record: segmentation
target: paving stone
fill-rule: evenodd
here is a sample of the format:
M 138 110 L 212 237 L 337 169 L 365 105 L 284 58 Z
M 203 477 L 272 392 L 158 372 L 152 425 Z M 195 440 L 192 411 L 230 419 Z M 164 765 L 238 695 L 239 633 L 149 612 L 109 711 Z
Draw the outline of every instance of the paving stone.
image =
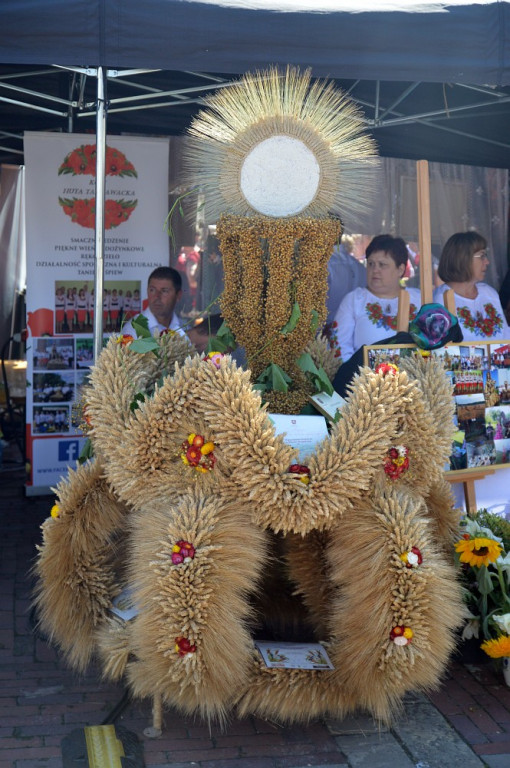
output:
M 508 754 L 503 755 L 484 755 L 483 760 L 487 768 L 509 768 L 510 760 Z
M 388 728 L 367 714 L 360 714 L 346 717 L 342 719 L 336 719 L 326 718 L 325 723 L 328 730 L 332 735 L 365 734 L 388 732 Z
M 342 763 L 335 763 L 323 764 L 319 765 L 315 764 L 314 763 L 313 768 L 346 768 L 347 764 L 346 761 Z M 285 768 L 304 768 L 305 765 L 307 768 L 311 765 L 308 763 L 300 763 L 299 765 L 287 766 Z M 495 767 L 499 768 L 499 766 Z M 174 768 L 174 766 L 171 767 Z
M 451 726 L 445 718 L 437 711 L 425 697 L 420 697 L 413 701 L 407 701 L 404 714 L 393 727 L 392 731 L 403 744 L 412 756 L 415 763 L 419 763 L 423 768 L 443 766 L 450 768 L 483 768 L 483 763 L 480 759 Z
M 378 734 L 372 733 L 361 737 L 359 734 L 344 735 L 335 737 L 338 747 L 346 757 L 351 768 L 398 768 L 415 768 L 415 764 L 410 759 L 402 747 L 391 733 L 386 732 Z

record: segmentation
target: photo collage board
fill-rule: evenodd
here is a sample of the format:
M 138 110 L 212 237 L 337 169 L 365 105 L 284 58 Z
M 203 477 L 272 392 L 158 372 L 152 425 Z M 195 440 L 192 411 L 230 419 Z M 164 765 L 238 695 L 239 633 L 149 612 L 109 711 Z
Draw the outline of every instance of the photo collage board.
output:
M 446 373 L 452 383 L 452 395 L 455 401 L 454 423 L 456 428 L 453 441 L 449 470 L 463 470 L 510 463 L 510 340 L 487 343 L 463 342 L 459 344 L 450 344 L 431 352 L 442 359 Z M 374 370 L 381 362 L 391 362 L 398 366 L 401 358 L 413 354 L 416 349 L 415 345 L 403 345 L 396 347 L 375 345 L 365 347 L 365 364 Z
M 72 434 L 80 431 L 80 410 L 75 406 L 80 403 L 82 387 L 87 383 L 93 361 L 93 336 L 73 337 L 49 337 L 45 336 L 32 339 L 33 349 L 32 412 L 32 426 L 33 434 L 38 436 L 64 434 Z M 105 344 L 110 336 L 104 336 Z
M 53 314 L 54 322 L 53 335 L 33 338 L 31 397 L 32 405 L 32 436 L 42 436 L 78 433 L 81 419 L 79 405 L 82 388 L 86 382 L 93 359 L 94 292 L 91 283 L 57 280 L 55 284 L 55 302 Z M 123 324 L 141 312 L 141 283 L 138 279 L 137 280 L 105 281 L 103 295 L 103 327 L 105 331 L 103 346 L 107 341 L 111 333 L 121 332 Z

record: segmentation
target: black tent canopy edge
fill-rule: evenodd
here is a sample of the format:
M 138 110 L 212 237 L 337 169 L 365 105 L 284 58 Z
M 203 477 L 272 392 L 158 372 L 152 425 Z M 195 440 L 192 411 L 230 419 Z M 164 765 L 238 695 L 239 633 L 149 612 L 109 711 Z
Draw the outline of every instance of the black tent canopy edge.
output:
M 236 74 L 273 64 L 297 64 L 311 67 L 315 76 L 377 80 L 417 80 L 433 82 L 454 82 L 503 86 L 510 84 L 510 3 L 498 1 L 488 4 L 449 6 L 442 12 L 415 13 L 397 12 L 302 12 L 284 13 L 261 9 L 254 10 L 178 0 L 16 0 L 2 0 L 0 7 L 0 62 L 7 64 L 98 66 L 113 68 L 149 68 L 219 72 Z

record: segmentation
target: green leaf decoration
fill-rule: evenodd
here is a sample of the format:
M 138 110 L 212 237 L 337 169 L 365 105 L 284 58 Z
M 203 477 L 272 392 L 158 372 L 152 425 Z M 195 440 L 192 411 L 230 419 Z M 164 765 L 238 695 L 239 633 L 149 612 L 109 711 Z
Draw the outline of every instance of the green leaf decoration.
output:
M 223 321 L 215 337 L 222 340 L 221 341 L 229 347 L 235 348 L 237 345 L 235 338 L 226 321 Z
M 136 352 L 142 354 L 153 351 L 159 350 L 159 345 L 157 341 L 154 337 L 150 336 L 136 339 L 130 343 L 129 348 L 131 351 Z
M 333 395 L 334 391 L 331 381 L 322 367 L 318 368 L 318 380 L 314 381 L 318 392 L 325 391 L 329 396 Z
M 319 324 L 319 315 L 317 311 L 318 310 L 313 309 L 311 312 L 311 319 L 310 328 L 311 332 L 315 334 Z
M 144 314 L 140 314 L 131 321 L 133 328 L 137 334 L 137 336 L 143 338 L 152 337 L 148 324 L 148 318 L 143 315 Z
M 226 322 L 223 321 L 216 335 L 209 338 L 206 350 L 208 352 L 226 352 L 236 348 L 237 344 L 235 338 Z M 203 321 L 207 323 L 207 320 Z
M 301 409 L 299 413 L 301 414 L 299 415 L 321 415 L 317 409 L 310 403 L 305 403 L 305 404 Z
M 284 370 L 279 366 L 277 364 L 271 363 L 262 372 L 257 379 L 255 386 L 255 388 L 261 391 L 274 391 L 287 392 L 289 387 L 287 386 L 293 381 Z
M 130 411 L 133 412 L 137 409 L 138 409 L 140 403 L 145 401 L 145 394 L 141 392 L 138 392 L 134 397 L 131 403 L 130 404 Z
M 93 446 L 91 441 L 88 437 L 84 445 L 82 450 L 78 458 L 78 462 L 80 465 L 85 463 L 94 456 Z
M 322 367 L 318 369 L 309 353 L 304 353 L 296 362 L 297 366 L 307 374 L 310 376 L 317 392 L 325 392 L 329 395 L 332 395 L 334 391 L 333 387 L 326 373 Z
M 333 423 L 336 423 L 343 419 L 343 414 L 342 414 L 340 409 L 337 409 L 333 420 Z
M 270 373 L 269 365 L 258 377 L 255 384 L 254 383 L 253 387 L 262 391 L 266 391 L 270 387 L 268 386 Z
M 182 217 L 184 213 L 182 206 L 182 200 L 192 194 L 197 194 L 198 190 L 195 186 L 193 188 L 182 194 L 175 200 L 164 222 L 164 228 L 169 236 L 173 249 L 176 244 L 176 239 L 175 232 L 172 225 L 172 217 L 177 209 Z
M 301 311 L 297 300 L 293 305 L 292 311 L 289 320 L 285 325 L 279 332 L 283 335 L 287 335 L 294 330 L 301 316 Z
M 287 392 L 290 384 L 292 380 L 281 367 L 276 364 L 272 363 L 269 365 L 271 372 L 270 377 L 271 375 L 272 390 L 282 392 Z
M 308 353 L 303 353 L 296 362 L 297 366 L 304 372 L 309 374 L 313 376 L 318 376 L 319 372 L 310 354 Z
M 229 346 L 217 336 L 209 338 L 206 350 L 207 353 L 214 352 L 226 352 L 229 348 Z
M 482 595 L 486 595 L 493 591 L 494 585 L 490 574 L 486 566 L 481 566 L 478 573 L 477 577 L 478 589 Z

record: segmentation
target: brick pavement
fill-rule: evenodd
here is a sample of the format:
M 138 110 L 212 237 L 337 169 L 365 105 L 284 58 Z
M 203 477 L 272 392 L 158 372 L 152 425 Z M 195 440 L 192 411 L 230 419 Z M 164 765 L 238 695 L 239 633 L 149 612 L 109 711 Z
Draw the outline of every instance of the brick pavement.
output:
M 486 661 L 482 658 L 480 664 L 465 664 L 455 661 L 450 664 L 447 677 L 439 690 L 430 696 L 431 701 L 470 745 L 474 751 L 492 768 L 510 768 L 510 688 L 504 684 L 502 673 L 498 673 L 490 660 Z
M 80 678 L 64 666 L 53 649 L 33 632 L 29 608 L 32 585 L 29 573 L 40 537 L 40 525 L 47 515 L 52 502 L 50 497 L 24 498 L 22 474 L 3 470 L 0 478 L 0 768 L 62 768 L 61 741 L 75 729 L 102 723 L 123 696 L 122 686 L 102 683 L 94 667 Z M 331 723 L 316 721 L 306 726 L 282 726 L 256 718 L 232 721 L 224 730 L 169 711 L 165 713 L 163 738 L 153 740 L 143 738 L 143 730 L 151 721 L 150 702 L 130 702 L 116 723 L 141 736 L 144 743 L 144 757 L 147 768 L 195 768 L 298 768 L 303 765 L 318 768 L 377 768 L 390 765 L 395 768 L 438 768 L 447 763 L 418 759 L 419 754 L 406 741 L 405 721 L 391 731 L 378 732 L 353 719 L 354 727 L 331 728 Z M 442 716 L 453 726 L 452 735 L 465 750 L 454 765 L 501 768 L 510 766 L 510 691 L 489 664 L 473 668 L 453 661 L 442 687 L 430 698 L 438 712 L 426 703 L 439 719 L 440 736 L 448 725 Z

